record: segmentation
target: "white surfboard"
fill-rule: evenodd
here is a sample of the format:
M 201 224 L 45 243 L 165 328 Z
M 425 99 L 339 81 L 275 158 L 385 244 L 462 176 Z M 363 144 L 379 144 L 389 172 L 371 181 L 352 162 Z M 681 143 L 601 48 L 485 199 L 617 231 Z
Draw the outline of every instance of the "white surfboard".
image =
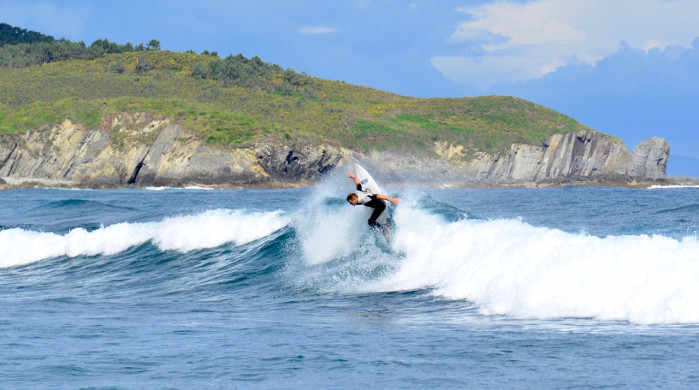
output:
M 381 194 L 380 189 L 370 174 L 359 164 L 355 163 L 354 166 L 354 172 L 355 176 L 359 179 L 362 186 L 363 191 L 368 192 L 372 194 Z M 377 219 L 377 223 L 383 225 L 388 222 L 388 214 L 387 210 L 383 210 L 385 211 Z M 369 217 L 371 215 L 372 209 L 368 210 L 367 209 Z

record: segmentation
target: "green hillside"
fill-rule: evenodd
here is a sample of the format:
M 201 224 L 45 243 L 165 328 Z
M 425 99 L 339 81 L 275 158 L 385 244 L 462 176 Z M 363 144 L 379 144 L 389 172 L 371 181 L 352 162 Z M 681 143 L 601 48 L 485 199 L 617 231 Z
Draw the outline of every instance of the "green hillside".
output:
M 336 81 L 323 80 L 264 62 L 258 57 L 249 59 L 239 55 L 222 59 L 215 55 L 162 51 L 152 41 L 148 46 L 116 45 L 105 40 L 88 45 L 59 41 L 3 46 L 0 50 L 0 133 L 6 137 L 70 119 L 91 128 L 109 126 L 101 121 L 107 115 L 124 111 L 148 112 L 157 116 L 169 117 L 193 131 L 212 145 L 227 147 L 245 146 L 262 139 L 271 138 L 303 143 L 329 140 L 357 150 L 387 149 L 427 154 L 437 140 L 463 144 L 470 153 L 477 151 L 496 152 L 516 141 L 539 145 L 550 134 L 590 129 L 569 117 L 522 99 L 499 96 L 451 99 L 406 97 Z M 37 45 L 44 45 L 43 53 L 50 52 L 48 60 L 39 58 Z M 58 56 L 66 46 L 72 48 L 74 54 Z

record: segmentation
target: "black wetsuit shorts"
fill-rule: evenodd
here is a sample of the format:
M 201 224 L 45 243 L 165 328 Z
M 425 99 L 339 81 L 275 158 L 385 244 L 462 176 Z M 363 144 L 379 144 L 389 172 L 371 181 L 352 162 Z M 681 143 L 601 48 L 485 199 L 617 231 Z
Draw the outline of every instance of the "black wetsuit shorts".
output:
M 377 198 L 377 195 L 370 195 L 371 200 L 363 205 L 374 209 L 367 223 L 372 227 L 376 228 L 380 228 L 381 226 L 377 221 L 378 218 L 386 208 L 386 203 L 382 200 Z M 357 184 L 357 190 L 362 192 L 362 188 L 361 184 Z

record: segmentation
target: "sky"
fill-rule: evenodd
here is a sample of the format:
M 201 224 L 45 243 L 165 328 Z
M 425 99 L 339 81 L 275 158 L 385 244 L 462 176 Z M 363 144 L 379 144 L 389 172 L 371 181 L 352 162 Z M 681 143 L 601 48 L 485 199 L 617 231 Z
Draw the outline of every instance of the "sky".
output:
M 351 83 L 409 96 L 428 97 L 453 97 L 503 95 L 520 97 L 564 113 L 592 128 L 621 138 L 630 151 L 643 140 L 657 135 L 666 139 L 672 147 L 667 174 L 699 176 L 699 22 L 699 0 L 405 0 L 306 0 L 226 0 L 140 0 L 0 0 L 0 22 L 88 44 L 103 37 L 118 43 L 160 41 L 162 49 L 176 51 L 215 51 L 222 57 L 241 53 L 318 77 Z

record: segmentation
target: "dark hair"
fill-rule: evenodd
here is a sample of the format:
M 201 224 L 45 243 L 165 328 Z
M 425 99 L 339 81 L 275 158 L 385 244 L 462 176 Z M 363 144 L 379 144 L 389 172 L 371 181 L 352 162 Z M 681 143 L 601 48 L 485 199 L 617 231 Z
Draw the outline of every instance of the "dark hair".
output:
M 358 198 L 358 195 L 357 194 L 352 192 L 347 195 L 347 201 L 349 202 L 351 199 Z

